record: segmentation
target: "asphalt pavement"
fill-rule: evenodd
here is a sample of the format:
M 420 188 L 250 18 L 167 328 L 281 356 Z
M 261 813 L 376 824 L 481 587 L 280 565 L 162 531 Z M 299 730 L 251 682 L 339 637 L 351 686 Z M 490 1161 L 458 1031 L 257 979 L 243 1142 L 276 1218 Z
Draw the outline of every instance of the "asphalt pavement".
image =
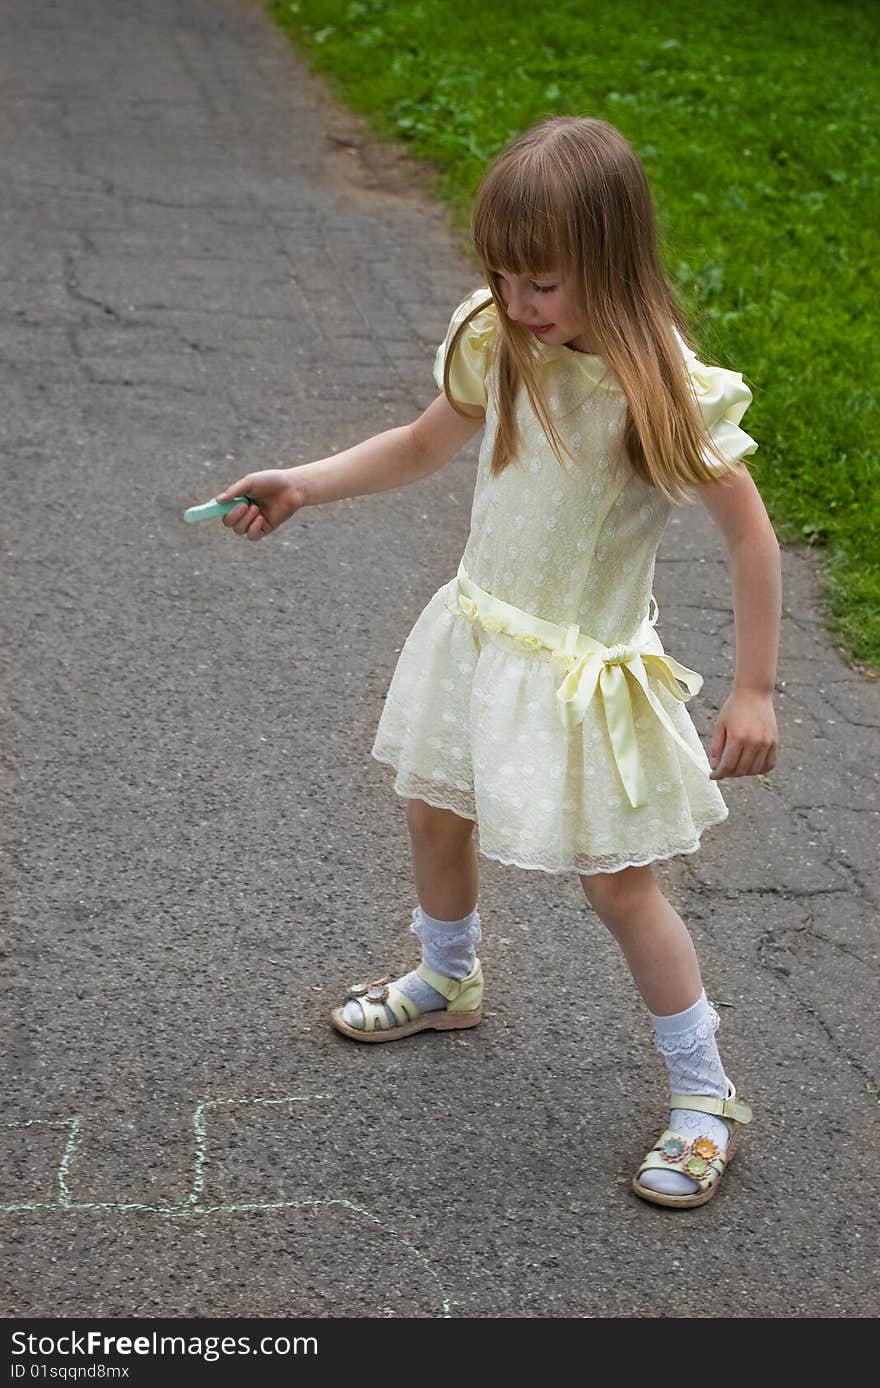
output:
M 1 0 L 0 425 L 3 448 L 3 862 L 11 928 L 1 964 L 7 1046 L 0 1142 L 1 1305 L 4 1316 L 853 1317 L 877 1314 L 878 970 L 880 691 L 836 650 L 823 627 L 817 557 L 786 549 L 778 697 L 782 751 L 772 776 L 721 782 L 731 817 L 705 834 L 700 852 L 659 865 L 660 880 L 695 935 L 727 1069 L 757 1114 L 716 1200 L 688 1214 L 645 1205 L 630 1193 L 631 1172 L 664 1123 L 665 1075 L 627 971 L 574 877 L 480 863 L 488 1017 L 476 1031 L 361 1048 L 334 1033 L 325 1016 L 350 981 L 415 962 L 409 840 L 391 772 L 368 755 L 397 652 L 424 603 L 455 571 L 467 534 L 477 444 L 419 485 L 305 510 L 271 540 L 245 545 L 216 523 L 185 527 L 181 512 L 252 469 L 315 459 L 416 416 L 433 397 L 432 352 L 473 278 L 416 166 L 380 148 L 333 102 L 259 6 L 242 0 Z M 690 708 L 706 744 L 733 675 L 734 631 L 726 550 L 702 507 L 681 508 L 663 538 L 655 586 L 666 649 L 706 678 Z

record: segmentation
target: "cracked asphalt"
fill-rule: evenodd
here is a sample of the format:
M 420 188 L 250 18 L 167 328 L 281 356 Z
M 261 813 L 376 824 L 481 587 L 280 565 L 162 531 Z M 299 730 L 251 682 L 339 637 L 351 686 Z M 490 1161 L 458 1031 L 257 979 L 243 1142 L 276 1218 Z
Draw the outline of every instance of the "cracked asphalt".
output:
M 414 416 L 432 399 L 431 361 L 452 307 L 474 284 L 417 167 L 370 143 L 358 121 L 336 108 L 258 6 L 241 0 L 81 0 L 75 5 L 3 0 L 0 344 L 4 473 L 4 869 L 10 926 L 2 962 L 6 1046 L 0 1152 L 4 1316 L 864 1317 L 877 1314 L 878 970 L 880 692 L 837 653 L 822 626 L 816 556 L 786 550 L 779 686 L 780 762 L 770 777 L 722 782 L 731 817 L 704 836 L 701 852 L 659 866 L 659 877 L 696 937 L 727 1068 L 757 1113 L 717 1200 L 687 1215 L 646 1206 L 629 1192 L 631 1171 L 663 1125 L 664 1075 L 625 968 L 575 879 L 480 863 L 489 1016 L 476 1032 L 360 1049 L 332 1032 L 325 1015 L 350 980 L 415 960 L 408 918 L 414 900 L 403 807 L 369 748 L 399 647 L 426 600 L 455 570 L 467 533 L 476 447 L 418 486 L 307 510 L 270 541 L 246 546 L 217 525 L 185 527 L 180 513 L 250 469 L 317 458 Z M 733 674 L 734 630 L 724 543 L 700 507 L 676 513 L 661 548 L 656 587 L 665 647 L 706 678 L 691 711 L 706 743 Z

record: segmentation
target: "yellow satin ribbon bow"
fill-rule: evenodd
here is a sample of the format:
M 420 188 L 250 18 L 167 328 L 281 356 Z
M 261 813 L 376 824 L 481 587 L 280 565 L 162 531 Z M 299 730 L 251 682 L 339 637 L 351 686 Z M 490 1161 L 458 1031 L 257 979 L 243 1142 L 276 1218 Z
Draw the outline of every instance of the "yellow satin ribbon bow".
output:
M 646 649 L 647 639 L 660 614 L 653 594 L 654 616 L 645 618 L 632 643 L 607 646 L 583 634 L 575 623 L 566 627 L 546 621 L 503 601 L 473 582 L 460 563 L 458 575 L 458 607 L 465 616 L 480 623 L 486 630 L 510 635 L 528 650 L 545 648 L 572 662 L 555 696 L 563 726 L 570 730 L 582 722 L 588 705 L 599 688 L 616 764 L 632 808 L 647 803 L 648 798 L 635 729 L 629 680 L 635 680 L 660 723 L 694 764 L 708 775 L 710 766 L 703 750 L 696 751 L 678 732 L 647 680 L 649 673 L 663 682 L 677 700 L 684 702 L 702 689 L 703 677 L 668 655 Z M 688 693 L 682 693 L 676 681 L 683 684 Z
M 618 645 L 606 647 L 594 642 L 592 648 L 577 658 L 556 693 L 563 726 L 571 729 L 581 722 L 598 684 L 616 763 L 631 805 L 635 808 L 646 803 L 648 798 L 635 729 L 629 679 L 636 681 L 657 718 L 678 745 L 701 770 L 706 770 L 705 758 L 686 742 L 672 723 L 667 712 L 648 683 L 648 673 L 661 680 L 678 700 L 683 702 L 701 689 L 703 680 L 700 674 L 680 664 L 669 655 L 641 650 L 635 646 Z M 675 680 L 684 684 L 688 694 L 681 693 Z M 581 635 L 580 641 L 590 640 Z

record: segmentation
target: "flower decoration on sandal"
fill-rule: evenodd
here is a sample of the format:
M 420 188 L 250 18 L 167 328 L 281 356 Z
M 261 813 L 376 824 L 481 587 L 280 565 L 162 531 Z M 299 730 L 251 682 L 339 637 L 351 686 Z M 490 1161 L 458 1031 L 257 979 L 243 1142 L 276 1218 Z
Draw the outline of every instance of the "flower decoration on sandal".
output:
M 683 1164 L 682 1169 L 685 1174 L 697 1180 L 701 1180 L 708 1174 L 710 1169 L 709 1164 L 703 1157 L 696 1155 L 691 1155 Z
M 713 1160 L 719 1153 L 720 1149 L 714 1141 L 706 1136 L 700 1136 L 692 1143 L 692 1153 L 697 1157 L 709 1162 Z
M 687 1150 L 687 1144 L 683 1139 L 672 1136 L 665 1141 L 660 1149 L 660 1155 L 667 1161 L 672 1162 L 676 1162 L 683 1158 Z

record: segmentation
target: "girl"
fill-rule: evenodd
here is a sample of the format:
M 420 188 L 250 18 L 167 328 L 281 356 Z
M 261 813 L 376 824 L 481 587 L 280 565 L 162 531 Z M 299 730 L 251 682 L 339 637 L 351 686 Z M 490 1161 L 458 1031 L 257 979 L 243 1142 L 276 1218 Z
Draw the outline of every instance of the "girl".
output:
M 259 541 L 304 506 L 404 485 L 445 465 L 484 425 L 469 537 L 456 575 L 431 597 L 402 648 L 379 722 L 372 755 L 396 768 L 395 791 L 405 799 L 418 898 L 411 927 L 422 944 L 422 963 L 406 976 L 356 986 L 330 1019 L 345 1036 L 373 1043 L 480 1023 L 483 991 L 474 824 L 484 856 L 525 868 L 578 873 L 586 898 L 621 945 L 669 1070 L 671 1119 L 632 1180 L 639 1197 L 668 1206 L 690 1208 L 713 1198 L 749 1112 L 726 1075 L 716 1045 L 718 1014 L 707 1000 L 691 935 L 655 879 L 650 863 L 697 850 L 702 830 L 727 818 L 719 779 L 767 773 L 775 766 L 778 740 L 773 703 L 781 595 L 779 545 L 751 475 L 741 461 L 758 446 L 738 425 L 752 397 L 740 374 L 697 359 L 685 317 L 661 270 L 649 188 L 635 151 L 615 127 L 599 119 L 558 116 L 542 122 L 511 142 L 490 165 L 476 194 L 472 231 L 487 283 L 456 308 L 435 362 L 436 399 L 418 419 L 318 462 L 245 476 L 218 497 L 249 496 L 223 519 L 234 534 Z M 663 652 L 651 590 L 656 550 L 673 505 L 689 499 L 693 488 L 724 535 L 730 554 L 737 641 L 735 678 L 716 723 L 708 759 L 683 701 L 699 691 L 703 678 Z

